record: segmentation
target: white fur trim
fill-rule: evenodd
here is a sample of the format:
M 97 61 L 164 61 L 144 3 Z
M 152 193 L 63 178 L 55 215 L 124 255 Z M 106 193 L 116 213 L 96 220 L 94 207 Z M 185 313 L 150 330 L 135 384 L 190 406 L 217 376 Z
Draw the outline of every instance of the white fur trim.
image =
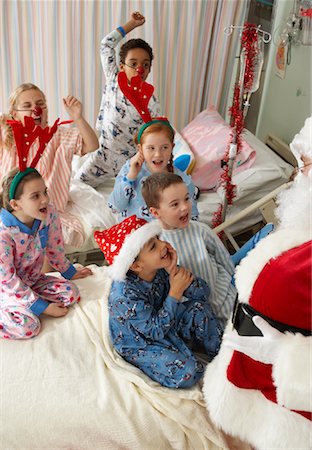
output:
M 312 140 L 312 115 L 305 120 L 304 125 L 300 131 L 300 132 L 296 134 L 293 140 L 290 144 L 290 148 L 292 152 L 296 158 L 300 166 L 302 164 L 301 157 L 303 155 L 312 158 L 312 148 L 311 144 Z
M 277 359 L 273 367 L 273 379 L 276 387 L 278 403 L 290 409 L 308 411 L 312 411 L 312 369 L 311 365 L 312 359 L 312 337 L 306 337 L 300 334 L 295 334 L 287 333 L 280 339 L 279 348 Z
M 232 349 L 222 346 L 220 352 L 207 367 L 204 377 L 203 391 L 208 411 L 215 424 L 231 435 L 237 436 L 242 440 L 251 444 L 259 450 L 280 449 L 297 449 L 306 450 L 310 449 L 311 423 L 308 419 L 266 399 L 259 390 L 241 389 L 229 382 L 226 375 L 227 369 L 233 353 Z
M 114 280 L 120 281 L 124 280 L 126 274 L 129 268 L 136 258 L 145 244 L 153 237 L 161 234 L 161 227 L 157 219 L 150 222 L 137 229 L 126 237 L 123 245 L 119 253 L 115 258 L 113 264 L 109 267 L 108 272 L 109 276 Z
M 254 284 L 260 273 L 271 258 L 276 258 L 284 252 L 300 245 L 308 241 L 312 238 L 312 230 L 310 228 L 299 228 L 298 230 L 290 229 L 277 230 L 260 241 L 255 248 L 248 253 L 247 257 L 243 259 L 237 268 L 235 278 L 236 286 L 239 293 L 239 299 L 241 302 L 248 303 Z

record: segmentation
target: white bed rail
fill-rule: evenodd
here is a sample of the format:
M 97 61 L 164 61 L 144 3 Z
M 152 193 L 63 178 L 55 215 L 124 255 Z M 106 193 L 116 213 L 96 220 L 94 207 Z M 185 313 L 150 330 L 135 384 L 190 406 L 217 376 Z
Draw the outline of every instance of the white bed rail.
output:
M 240 249 L 233 236 L 227 229 L 233 224 L 238 222 L 247 216 L 251 213 L 258 209 L 260 210 L 264 218 L 264 222 L 274 222 L 273 218 L 272 220 L 273 215 L 271 212 L 275 205 L 274 202 L 275 197 L 281 192 L 290 186 L 293 182 L 287 182 L 282 185 L 278 187 L 263 197 L 247 207 L 235 215 L 229 218 L 222 223 L 218 226 L 213 229 L 216 234 L 224 232 L 231 243 L 236 250 Z M 267 213 L 268 209 L 270 210 L 269 215 Z M 271 203 L 272 208 L 268 208 Z M 266 218 L 269 217 L 269 220 Z

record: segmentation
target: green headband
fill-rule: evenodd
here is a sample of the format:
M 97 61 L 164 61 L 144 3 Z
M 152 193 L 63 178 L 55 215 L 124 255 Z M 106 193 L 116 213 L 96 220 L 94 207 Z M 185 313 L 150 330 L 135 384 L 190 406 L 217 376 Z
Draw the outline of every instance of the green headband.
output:
M 155 119 L 144 124 L 140 129 L 138 133 L 137 140 L 139 145 L 143 132 L 151 125 L 157 123 L 161 123 L 169 127 L 172 131 L 174 134 L 174 131 L 172 127 L 169 122 L 168 120 Z
M 35 169 L 30 167 L 25 169 L 27 170 L 18 172 L 13 179 L 9 189 L 9 200 L 11 200 L 15 198 L 15 195 L 17 187 L 24 177 L 30 173 L 34 172 L 39 174 L 39 172 Z

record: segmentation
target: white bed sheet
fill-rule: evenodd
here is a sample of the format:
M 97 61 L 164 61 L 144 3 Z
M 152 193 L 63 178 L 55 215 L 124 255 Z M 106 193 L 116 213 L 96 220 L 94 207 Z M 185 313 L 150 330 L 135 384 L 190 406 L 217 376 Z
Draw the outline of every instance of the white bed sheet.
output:
M 240 211 L 266 195 L 288 180 L 294 168 L 277 155 L 249 131 L 245 130 L 244 138 L 256 151 L 256 159 L 253 166 L 233 176 L 233 181 L 237 188 L 237 194 L 233 205 L 228 208 L 227 217 L 231 217 Z M 106 183 L 100 186 L 97 191 L 78 180 L 72 180 L 70 194 L 71 200 L 68 211 L 79 217 L 85 229 L 86 239 L 84 246 L 79 249 L 67 246 L 66 253 L 81 252 L 98 248 L 93 238 L 93 232 L 97 229 L 107 228 L 116 223 L 116 217 L 111 212 L 107 205 L 107 199 L 113 188 L 114 180 L 109 178 Z M 198 204 L 201 221 L 211 226 L 213 215 L 222 201 L 222 190 L 220 189 L 216 192 L 207 192 L 201 193 Z M 261 220 L 260 212 L 256 211 L 228 229 L 233 233 L 238 232 L 257 223 Z M 73 176 L 86 156 L 82 158 L 73 159 Z
M 69 450 L 107 450 L 111 449 L 164 450 L 238 449 L 245 450 L 249 447 L 237 442 L 224 436 L 210 421 L 199 385 L 187 390 L 169 390 L 152 381 L 139 370 L 124 361 L 113 349 L 109 337 L 107 299 L 111 283 L 106 276 L 106 267 L 90 266 L 94 273 L 91 277 L 76 281 L 81 293 L 81 302 L 73 306 L 66 317 L 59 319 L 43 317 L 41 334 L 31 340 L 21 341 L 0 340 L 1 370 L 0 447 L 4 450 L 64 449 Z
M 230 218 L 247 207 L 271 192 L 279 186 L 288 181 L 290 176 L 293 171 L 293 167 L 281 158 L 249 131 L 245 129 L 244 136 L 245 140 L 256 150 L 256 159 L 253 165 L 249 168 L 233 176 L 233 182 L 236 186 L 236 197 L 233 204 L 228 208 L 226 217 Z M 222 203 L 223 195 L 222 189 L 218 189 L 216 193 L 204 193 L 199 197 L 198 207 L 200 215 L 200 220 L 209 225 L 211 225 L 213 214 L 218 208 L 218 204 Z M 236 233 L 261 221 L 262 217 L 259 211 L 255 211 L 242 220 L 229 228 L 230 233 Z

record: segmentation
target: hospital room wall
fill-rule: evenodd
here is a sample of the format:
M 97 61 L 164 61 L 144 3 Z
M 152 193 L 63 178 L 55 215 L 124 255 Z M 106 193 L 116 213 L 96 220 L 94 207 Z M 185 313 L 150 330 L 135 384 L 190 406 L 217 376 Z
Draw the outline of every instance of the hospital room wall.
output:
M 275 18 L 273 27 L 272 40 L 270 45 L 268 65 L 260 107 L 257 125 L 256 135 L 263 141 L 269 133 L 273 134 L 288 143 L 292 140 L 294 135 L 300 130 L 304 122 L 305 118 L 311 115 L 312 109 L 312 46 L 302 45 L 291 47 L 291 62 L 286 68 L 285 78 L 281 79 L 275 73 L 275 61 L 279 39 L 278 38 L 285 25 L 288 16 L 293 6 L 293 0 L 277 0 L 275 10 Z

